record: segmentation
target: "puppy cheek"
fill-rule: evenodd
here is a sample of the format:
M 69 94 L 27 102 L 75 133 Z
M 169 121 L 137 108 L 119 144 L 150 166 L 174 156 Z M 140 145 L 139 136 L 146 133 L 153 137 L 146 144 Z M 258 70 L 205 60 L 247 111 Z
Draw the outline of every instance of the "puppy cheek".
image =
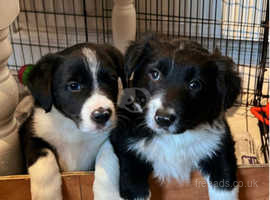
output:
M 150 100 L 147 104 L 146 118 L 146 122 L 148 127 L 154 130 L 158 128 L 157 126 L 154 118 L 157 110 L 162 108 L 162 95 L 158 95 L 156 96 L 155 96 L 151 99 Z
M 109 127 L 107 126 L 112 126 L 115 122 L 116 118 L 115 107 L 113 103 L 109 98 L 104 95 L 97 93 L 94 94 L 86 100 L 82 107 L 80 116 L 81 118 L 79 125 L 80 130 L 84 132 L 94 131 L 98 131 L 98 128 L 96 123 L 91 119 L 91 115 L 93 111 L 101 107 L 105 109 L 110 109 L 112 112 L 110 119 L 107 121 L 104 127 L 105 128 Z

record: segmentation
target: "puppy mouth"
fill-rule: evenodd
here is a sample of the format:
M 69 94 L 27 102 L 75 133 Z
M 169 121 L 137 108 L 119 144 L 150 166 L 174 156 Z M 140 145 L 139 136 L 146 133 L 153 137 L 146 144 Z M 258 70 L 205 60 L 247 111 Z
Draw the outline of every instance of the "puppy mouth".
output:
M 99 124 L 95 124 L 94 126 L 89 127 L 85 127 L 81 124 L 78 125 L 78 127 L 82 132 L 91 133 L 99 133 L 108 132 L 113 129 L 116 125 L 116 120 L 111 120 L 107 121 L 104 125 Z
M 114 128 L 116 124 L 116 122 L 114 121 L 109 120 L 105 125 L 96 124 L 96 130 L 99 131 L 108 131 Z
M 79 126 L 81 131 L 86 132 L 100 133 L 109 131 L 113 128 L 116 123 L 117 118 L 115 108 L 115 106 L 112 100 L 107 97 L 107 96 L 100 92 L 96 92 L 90 97 L 86 100 L 81 109 L 80 118 L 80 122 Z
M 159 135 L 164 135 L 162 134 L 171 135 L 176 135 L 185 134 L 183 133 L 187 130 L 183 127 L 178 127 L 174 126 L 168 127 L 161 127 L 157 124 L 156 123 L 152 124 L 148 124 L 147 122 L 147 127 L 150 129 L 155 133 Z
M 166 107 L 164 107 L 163 102 L 163 94 L 159 94 L 152 97 L 148 103 L 145 115 L 145 120 L 148 127 L 149 128 L 157 134 L 179 134 L 177 126 L 179 120 L 174 108 Z
M 154 126 L 148 127 L 156 133 L 159 134 L 169 134 L 176 135 L 184 133 L 182 132 L 184 131 L 178 132 L 180 131 L 173 129 L 175 128 L 167 127 L 161 127 L 157 125 Z

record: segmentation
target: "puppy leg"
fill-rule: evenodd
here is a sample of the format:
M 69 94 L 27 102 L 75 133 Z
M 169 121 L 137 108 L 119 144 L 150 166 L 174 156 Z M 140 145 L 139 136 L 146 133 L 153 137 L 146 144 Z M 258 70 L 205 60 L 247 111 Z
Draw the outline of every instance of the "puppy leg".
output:
M 149 176 L 152 171 L 152 167 L 143 161 L 141 160 L 136 156 L 135 156 L 133 152 L 125 152 L 122 154 L 118 155 L 120 167 L 120 184 L 119 188 L 120 192 L 120 196 L 125 199 L 131 200 L 146 199 L 150 198 L 150 190 L 149 186 L 148 181 Z
M 227 132 L 224 137 L 220 146 L 220 150 L 216 151 L 213 156 L 202 160 L 199 165 L 201 171 L 208 183 L 208 189 L 210 200 L 238 200 L 238 186 L 236 174 L 237 172 L 236 158 L 235 155 L 234 144 L 228 127 Z
M 230 190 L 225 188 L 219 187 L 218 187 L 214 184 L 211 183 L 208 178 L 208 187 L 209 199 L 212 200 L 238 200 L 238 193 L 239 189 L 238 186 L 234 186 L 236 187 L 230 189 Z
M 31 190 L 32 200 L 62 200 L 61 181 L 61 176 L 56 158 L 53 152 L 49 149 L 42 149 L 41 155 L 28 169 L 29 175 L 30 173 Z
M 233 153 L 232 153 L 229 158 L 229 154 L 225 156 L 224 155 L 224 154 L 217 153 L 213 158 L 206 160 L 204 160 L 201 164 L 201 169 L 202 173 L 207 181 L 208 185 L 208 189 L 210 200 L 238 200 L 238 187 L 236 175 L 236 170 L 237 168 L 234 155 Z
M 109 140 L 108 140 L 101 147 L 97 156 L 95 168 L 95 178 L 93 187 L 94 197 L 95 200 L 120 200 L 124 199 L 120 197 L 119 190 L 119 183 L 120 173 L 119 169 L 120 167 L 118 158 L 114 152 L 113 148 Z M 147 198 L 128 198 L 126 199 L 139 200 L 149 200 L 150 198 L 151 197 Z
M 94 195 L 94 199 L 97 200 L 120 200 L 121 198 L 119 194 L 119 162 L 117 157 L 114 152 L 113 148 L 109 140 L 107 140 L 102 146 L 100 149 L 96 159 L 95 170 L 95 178 L 93 187 Z

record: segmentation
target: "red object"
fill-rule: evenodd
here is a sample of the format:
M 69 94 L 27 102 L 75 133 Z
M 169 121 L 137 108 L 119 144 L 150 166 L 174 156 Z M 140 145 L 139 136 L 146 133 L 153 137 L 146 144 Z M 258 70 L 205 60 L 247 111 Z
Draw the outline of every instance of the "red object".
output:
M 262 122 L 268 125 L 269 125 L 269 101 L 266 106 L 260 107 L 252 107 L 251 109 L 251 113 Z M 265 113 L 265 116 L 262 114 Z
M 23 74 L 27 66 L 28 65 L 25 65 L 21 67 L 18 72 L 18 76 L 20 83 L 23 83 Z

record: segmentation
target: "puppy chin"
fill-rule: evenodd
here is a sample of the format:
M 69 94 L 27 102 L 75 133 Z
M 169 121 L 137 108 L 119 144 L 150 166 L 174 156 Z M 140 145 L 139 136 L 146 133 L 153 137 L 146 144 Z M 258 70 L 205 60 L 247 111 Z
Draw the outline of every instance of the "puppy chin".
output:
M 114 122 L 111 120 L 107 122 L 106 123 L 104 126 L 97 125 L 99 124 L 87 123 L 81 123 L 78 125 L 78 129 L 79 128 L 81 132 L 93 134 L 100 134 L 105 132 L 109 132 L 110 131 L 115 127 L 116 123 L 112 123 Z
M 155 122 L 154 118 L 149 119 L 148 117 L 147 122 L 147 127 L 157 134 L 159 135 L 164 134 L 170 134 L 175 135 L 182 134 L 187 130 L 183 127 L 176 127 L 176 125 L 171 125 L 170 127 L 166 128 L 162 128 Z
M 176 130 L 175 130 L 174 126 L 173 126 L 166 128 L 162 128 L 158 126 L 154 120 L 151 120 L 147 122 L 147 127 L 152 130 L 152 131 L 158 135 L 169 134 L 177 134 Z

